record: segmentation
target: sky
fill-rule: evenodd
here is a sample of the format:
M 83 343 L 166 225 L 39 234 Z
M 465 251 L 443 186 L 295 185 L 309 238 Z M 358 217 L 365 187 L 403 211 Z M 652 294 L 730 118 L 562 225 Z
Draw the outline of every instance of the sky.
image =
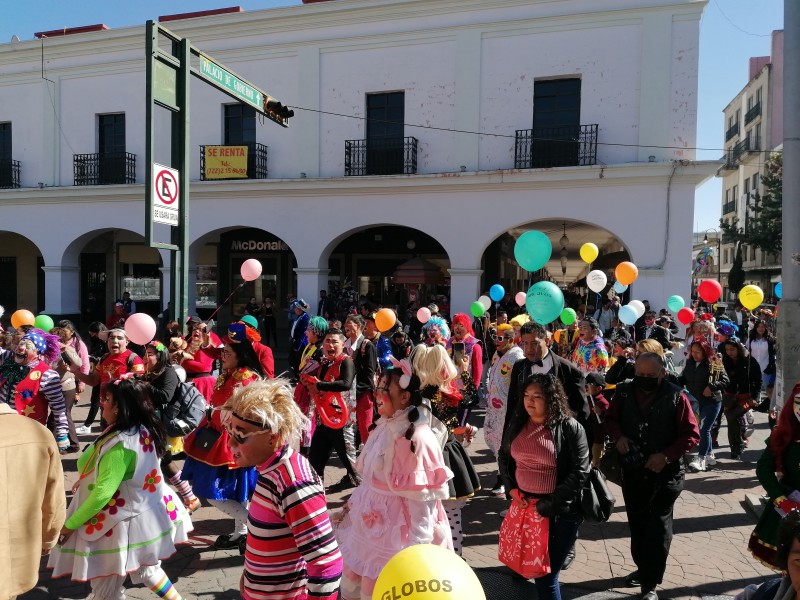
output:
M 783 0 L 709 0 L 700 24 L 700 44 L 697 147 L 709 149 L 697 152 L 697 159 L 716 160 L 723 154 L 724 134 L 722 110 L 744 88 L 748 78 L 748 58 L 755 56 L 768 56 L 770 52 L 770 33 L 783 27 Z M 161 15 L 213 9 L 229 6 L 241 6 L 245 11 L 301 4 L 300 0 L 199 0 L 190 1 L 139 0 L 124 3 L 105 0 L 84 0 L 69 2 L 62 0 L 30 0 L 24 3 L 13 0 L 0 0 L 0 43 L 7 43 L 14 34 L 23 40 L 33 39 L 34 32 L 101 23 L 113 28 L 140 25 Z M 695 205 L 695 232 L 718 226 L 721 206 L 721 179 L 713 178 L 697 190 Z

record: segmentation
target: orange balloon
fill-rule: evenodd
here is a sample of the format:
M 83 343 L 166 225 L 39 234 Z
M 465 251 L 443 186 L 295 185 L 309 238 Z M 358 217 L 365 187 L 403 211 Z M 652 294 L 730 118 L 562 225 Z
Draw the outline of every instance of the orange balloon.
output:
M 33 326 L 35 322 L 35 317 L 32 312 L 25 309 L 21 309 L 14 312 L 11 317 L 11 323 L 13 327 L 18 329 L 22 326 L 27 325 Z
M 618 282 L 623 285 L 629 285 L 633 283 L 638 276 L 638 268 L 631 262 L 625 261 L 616 266 L 615 275 Z
M 395 324 L 397 320 L 395 312 L 388 308 L 378 310 L 375 316 L 375 322 L 377 329 L 381 332 L 385 332 L 391 329 Z

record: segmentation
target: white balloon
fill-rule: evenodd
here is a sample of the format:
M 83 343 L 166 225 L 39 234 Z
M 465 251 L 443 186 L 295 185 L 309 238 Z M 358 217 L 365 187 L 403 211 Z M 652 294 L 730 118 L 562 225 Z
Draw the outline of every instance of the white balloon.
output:
M 490 296 L 483 295 L 478 298 L 478 302 L 479 302 L 483 305 L 484 309 L 488 311 L 491 307 L 492 301 L 489 297 Z
M 645 312 L 645 306 L 641 301 L 637 300 L 631 300 L 628 305 L 632 307 L 636 312 L 637 318 L 641 318 Z
M 594 270 L 589 272 L 586 278 L 588 288 L 596 293 L 600 293 L 605 287 L 607 283 L 607 275 L 602 271 L 598 270 Z

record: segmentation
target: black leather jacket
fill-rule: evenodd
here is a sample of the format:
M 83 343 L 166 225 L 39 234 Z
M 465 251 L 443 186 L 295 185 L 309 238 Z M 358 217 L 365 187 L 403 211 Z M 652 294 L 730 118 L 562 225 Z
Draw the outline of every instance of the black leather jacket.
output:
M 580 499 L 581 491 L 589 473 L 590 467 L 589 449 L 584 428 L 573 418 L 569 418 L 564 421 L 550 424 L 550 431 L 555 445 L 557 474 L 556 487 L 553 493 L 538 500 L 537 510 L 542 516 L 549 517 L 560 515 L 580 515 Z M 516 479 L 516 462 L 511 455 L 510 450 L 512 440 L 507 436 L 503 441 L 498 457 L 499 469 L 507 494 L 513 489 L 518 487 Z

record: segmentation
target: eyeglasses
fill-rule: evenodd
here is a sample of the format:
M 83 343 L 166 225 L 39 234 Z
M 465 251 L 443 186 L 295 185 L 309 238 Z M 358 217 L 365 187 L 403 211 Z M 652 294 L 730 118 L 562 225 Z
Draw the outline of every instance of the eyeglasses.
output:
M 220 351 L 220 356 L 223 357 L 232 355 L 233 353 L 231 350 L 223 349 L 221 350 Z
M 513 337 L 501 336 L 494 336 L 494 340 L 497 342 L 501 342 L 509 340 L 513 340 Z
M 225 425 L 225 429 L 231 439 L 239 445 L 247 443 L 248 439 L 254 436 L 271 433 L 271 429 L 265 429 L 249 432 L 241 432 L 236 430 L 229 425 Z

